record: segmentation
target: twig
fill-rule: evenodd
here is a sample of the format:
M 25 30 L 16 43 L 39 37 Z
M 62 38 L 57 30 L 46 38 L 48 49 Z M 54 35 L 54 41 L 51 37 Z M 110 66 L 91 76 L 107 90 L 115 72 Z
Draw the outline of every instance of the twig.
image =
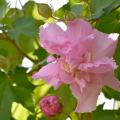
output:
M 17 0 L 15 0 L 15 8 L 17 8 Z
M 19 0 L 19 2 L 21 6 L 22 9 L 23 7 L 23 6 L 21 2 L 21 0 Z

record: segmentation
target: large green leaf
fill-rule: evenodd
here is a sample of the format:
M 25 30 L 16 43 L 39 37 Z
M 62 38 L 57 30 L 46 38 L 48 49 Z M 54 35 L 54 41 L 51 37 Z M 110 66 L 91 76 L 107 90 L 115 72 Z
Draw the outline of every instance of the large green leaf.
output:
M 5 24 L 7 29 L 10 28 L 12 28 L 12 23 L 17 19 L 22 16 L 23 16 L 23 12 L 20 10 L 16 8 L 10 8 L 4 17 L 1 21 L 2 24 Z
M 105 14 L 107 14 L 113 10 L 119 7 L 120 7 L 120 0 L 114 0 L 108 7 L 104 9 Z
M 16 67 L 16 68 L 13 73 L 12 71 L 10 74 L 13 86 L 12 89 L 16 99 L 16 102 L 19 102 L 25 107 L 31 111 L 34 111 L 34 107 L 33 100 L 34 99 L 32 95 L 33 93 L 34 86 L 28 79 L 26 71 L 27 69 L 20 67 Z
M 37 22 L 32 17 L 28 17 L 24 16 L 25 17 L 21 17 L 17 19 L 13 22 L 13 29 L 10 29 L 9 31 L 9 35 L 10 35 L 12 39 L 19 41 L 20 39 L 21 34 L 22 34 L 29 37 L 33 38 L 38 36 L 38 32 L 39 28 L 38 30 L 39 27 Z
M 22 33 L 19 37 L 19 46 L 22 50 L 23 51 L 25 52 L 23 53 L 29 53 L 33 51 L 39 47 L 36 45 L 36 43 L 35 39 L 32 38 L 23 34 Z M 27 47 L 26 48 L 26 46 L 27 46 Z
M 68 20 L 72 20 L 79 17 L 85 17 L 86 15 L 86 19 L 88 17 L 90 13 L 89 12 L 87 3 L 83 1 L 82 1 L 78 3 L 70 2 L 69 2 L 62 7 L 56 11 L 55 11 L 54 15 L 59 17 L 60 18 Z
M 11 109 L 12 103 L 14 100 L 14 95 L 13 95 L 11 87 L 9 81 L 11 80 L 9 79 L 8 78 L 4 73 L 0 71 L 0 119 L 3 120 L 9 120 L 11 117 Z
M 105 16 L 101 17 L 96 27 L 101 31 L 108 33 L 114 33 L 112 32 L 116 33 L 114 32 L 119 33 L 120 33 L 120 21 L 119 23 L 120 15 L 120 9 L 117 9 L 117 10 Z
M 90 5 L 93 18 L 98 18 L 105 13 L 104 9 L 108 7 L 110 5 L 115 1 L 117 0 L 91 0 Z

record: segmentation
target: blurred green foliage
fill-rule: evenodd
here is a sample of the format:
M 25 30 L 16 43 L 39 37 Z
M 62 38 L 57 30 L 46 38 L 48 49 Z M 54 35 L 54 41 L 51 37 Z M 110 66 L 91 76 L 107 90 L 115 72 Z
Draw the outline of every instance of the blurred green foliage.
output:
M 103 110 L 103 106 L 98 106 L 97 110 L 92 113 L 80 114 L 74 113 L 76 103 L 76 99 L 74 98 L 67 85 L 62 85 L 59 89 L 55 90 L 50 86 L 46 84 L 43 80 L 37 81 L 32 80 L 31 75 L 45 64 L 46 64 L 46 59 L 49 54 L 41 47 L 39 40 L 39 27 L 43 24 L 58 20 L 72 20 L 76 18 L 83 18 L 90 21 L 92 25 L 101 31 L 108 33 L 115 32 L 120 33 L 120 0 L 69 0 L 67 4 L 63 5 L 62 7 L 55 11 L 49 5 L 41 3 L 37 3 L 34 1 L 28 1 L 24 6 L 23 4 L 22 9 L 14 8 L 10 8 L 9 3 L 4 0 L 0 0 L 0 120 L 48 120 L 50 119 L 44 117 L 44 116 L 39 108 L 39 101 L 44 95 L 49 94 L 59 95 L 63 104 L 64 108 L 63 112 L 55 118 L 51 119 L 52 120 L 65 120 L 68 116 L 73 120 L 120 120 L 120 110 Z M 120 99 L 120 93 L 116 92 L 109 88 L 105 87 L 103 90 L 103 92 L 107 98 L 111 99 L 112 98 L 119 101 Z M 117 48 L 114 57 L 118 66 L 117 70 L 115 72 L 118 79 L 120 79 L 120 41 L 119 39 Z M 21 66 L 22 62 L 25 57 L 30 60 L 33 64 L 32 68 L 25 68 Z

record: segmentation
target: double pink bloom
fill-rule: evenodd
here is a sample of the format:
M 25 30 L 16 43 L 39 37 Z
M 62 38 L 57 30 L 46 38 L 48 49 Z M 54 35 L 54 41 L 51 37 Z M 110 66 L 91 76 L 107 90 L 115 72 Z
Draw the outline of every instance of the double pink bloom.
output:
M 113 59 L 113 55 L 117 44 L 117 40 L 119 35 L 117 33 L 107 34 L 100 32 L 94 28 L 87 22 L 84 20 L 80 19 L 76 19 L 76 20 L 68 22 L 66 30 L 61 28 L 58 24 L 54 23 L 50 24 L 46 27 L 41 27 L 40 31 L 40 35 L 42 47 L 46 49 L 49 53 L 54 54 L 60 55 L 60 58 L 55 58 L 51 55 L 48 59 L 48 64 L 40 69 L 38 72 L 33 75 L 34 80 L 35 79 L 39 79 L 40 78 L 45 79 L 47 83 L 51 84 L 54 88 L 58 88 L 61 84 L 69 84 L 71 90 L 73 94 L 77 99 L 78 103 L 77 102 L 76 112 L 89 112 L 94 110 L 95 109 L 98 96 L 103 86 L 106 85 L 116 90 L 120 91 L 120 86 L 118 82 L 114 76 L 114 70 L 116 67 L 116 65 Z

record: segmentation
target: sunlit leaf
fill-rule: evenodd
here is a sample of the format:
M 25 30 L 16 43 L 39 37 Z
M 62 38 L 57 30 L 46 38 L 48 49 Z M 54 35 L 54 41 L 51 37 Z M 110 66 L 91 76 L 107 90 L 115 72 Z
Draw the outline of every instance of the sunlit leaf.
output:
M 8 6 L 7 2 L 4 0 L 0 0 L 0 20 L 1 20 L 2 16 L 3 18 L 7 10 Z
M 32 92 L 34 88 L 34 85 L 28 80 L 26 72 L 27 69 L 19 67 L 17 67 L 14 72 L 11 72 L 10 74 L 13 86 L 12 88 L 14 95 L 16 99 L 16 102 L 19 102 L 25 107 L 31 111 L 34 111 L 34 107 L 33 100 Z
M 35 2 L 33 1 L 29 1 L 24 5 L 23 10 L 23 11 L 26 16 L 31 16 L 29 17 L 33 16 L 33 12 L 35 7 Z

